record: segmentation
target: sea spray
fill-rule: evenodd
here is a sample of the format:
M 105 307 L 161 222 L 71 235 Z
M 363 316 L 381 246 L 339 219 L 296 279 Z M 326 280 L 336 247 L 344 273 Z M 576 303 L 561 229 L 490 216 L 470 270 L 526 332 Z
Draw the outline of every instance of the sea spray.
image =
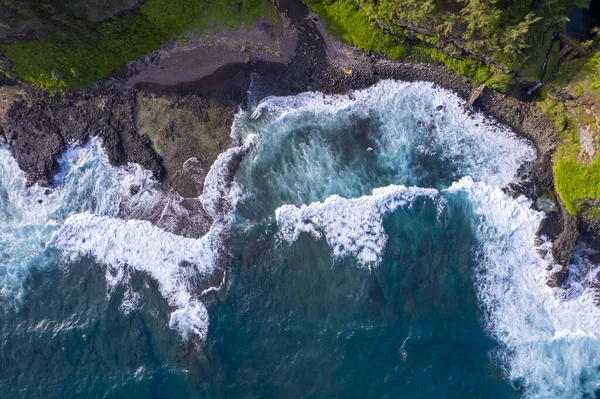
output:
M 197 335 L 203 340 L 206 336 L 208 321 L 207 310 L 196 295 L 211 276 L 218 264 L 218 257 L 223 245 L 220 237 L 224 229 L 221 224 L 215 223 L 209 232 L 199 239 L 181 237 L 157 228 L 148 221 L 131 220 L 125 221 L 120 219 L 83 213 L 69 217 L 50 243 L 54 247 L 60 249 L 70 261 L 75 261 L 82 256 L 91 256 L 99 262 L 107 265 L 106 276 L 109 292 L 113 291 L 116 286 L 123 285 L 129 290 L 130 271 L 137 271 L 145 273 L 158 283 L 159 290 L 170 306 L 176 309 L 172 314 L 170 326 L 178 330 L 184 339 Z
M 110 167 L 94 139 L 82 148 L 71 148 L 60 161 L 61 171 L 52 189 L 22 187 L 22 175 L 6 149 L 7 162 L 0 164 L 0 197 L 1 233 L 10 240 L 2 241 L 2 266 L 11 276 L 1 281 L 5 304 L 23 292 L 29 270 L 89 256 L 105 265 L 106 292 L 102 275 L 91 293 L 85 285 L 71 291 L 69 278 L 99 271 L 68 268 L 66 273 L 33 273 L 31 311 L 5 312 L 7 322 L 0 325 L 0 368 L 10 381 L 0 380 L 0 391 L 18 392 L 27 383 L 25 392 L 58 392 L 67 380 L 83 392 L 137 392 L 144 389 L 159 395 L 253 396 L 410 397 L 475 397 L 504 398 L 523 393 L 528 397 L 593 397 L 600 382 L 596 267 L 576 257 L 565 287 L 551 288 L 544 284 L 552 262 L 549 239 L 536 240 L 535 234 L 544 214 L 532 208 L 531 200 L 504 192 L 520 165 L 534 159 L 534 149 L 508 129 L 477 114 L 464 114 L 459 98 L 428 83 L 385 82 L 347 96 L 326 96 L 316 93 L 264 100 L 254 111 L 239 111 L 231 133 L 244 137 L 219 157 L 206 179 L 203 196 L 189 200 L 169 195 L 140 166 Z M 138 310 L 142 302 L 138 273 L 154 280 L 170 311 L 169 326 L 178 333 L 165 331 L 157 309 Z M 211 327 L 204 296 L 225 282 L 222 254 L 227 243 L 227 300 L 210 308 Z M 92 299 L 111 309 L 119 305 L 102 299 L 123 287 L 122 314 L 105 316 L 86 301 Z M 179 349 L 179 338 L 203 338 L 209 363 Z M 16 253 L 32 257 L 17 263 Z M 43 284 L 46 277 L 62 288 Z M 95 264 L 82 259 L 76 265 Z
M 446 177 L 448 185 L 465 175 L 499 186 L 505 185 L 513 179 L 516 167 L 535 158 L 535 151 L 531 145 L 506 127 L 480 113 L 466 113 L 463 108 L 464 102 L 456 95 L 431 83 L 384 80 L 367 89 L 351 92 L 345 95 L 326 95 L 310 92 L 288 97 L 269 97 L 263 100 L 252 113 L 254 131 L 260 131 L 260 139 L 257 145 L 262 157 L 268 160 L 276 155 L 289 156 L 284 150 L 291 140 L 298 144 L 311 145 L 310 140 L 330 145 L 333 140 L 328 136 L 341 136 L 344 145 L 356 150 L 353 141 L 360 144 L 371 143 L 372 155 L 366 146 L 358 153 L 367 156 L 359 159 L 365 163 L 373 162 L 385 169 L 393 169 L 394 184 L 409 182 L 416 178 L 424 180 L 423 168 L 431 167 L 433 162 L 446 167 L 450 173 Z M 331 147 L 320 147 L 326 152 L 308 160 L 319 166 L 324 165 Z M 361 163 L 351 164 L 353 173 L 360 173 L 367 165 Z M 344 169 L 344 160 L 336 165 L 337 172 Z M 299 155 L 294 161 L 303 161 Z M 312 173 L 321 172 L 313 168 Z M 345 148 L 334 148 L 341 151 Z
M 25 188 L 24 174 L 20 171 L 7 148 L 0 148 L 0 214 L 2 238 L 0 245 L 2 255 L 0 291 L 4 304 L 21 302 L 26 294 L 23 284 L 32 269 L 54 265 L 60 258 L 71 263 L 83 256 L 91 256 L 106 267 L 107 296 L 119 285 L 125 286 L 125 296 L 120 309 L 130 312 L 140 306 L 141 294 L 132 290 L 128 283 L 134 271 L 146 273 L 157 281 L 160 291 L 174 310 L 169 324 L 185 338 L 195 335 L 205 339 L 208 325 L 208 313 L 197 294 L 210 288 L 208 282 L 219 265 L 229 225 L 228 216 L 235 204 L 240 191 L 232 181 L 240 160 L 250 148 L 251 142 L 235 146 L 221 154 L 207 175 L 203 193 L 194 206 L 188 206 L 193 199 L 183 199 L 174 194 L 164 192 L 148 171 L 133 163 L 118 168 L 110 166 L 98 140 L 92 137 L 84 147 L 70 147 L 59 159 L 60 169 L 51 188 L 36 186 Z M 235 122 L 232 131 L 234 144 L 238 141 Z
M 546 286 L 548 271 L 554 265 L 549 251 L 538 251 L 535 235 L 545 214 L 532 209 L 532 202 L 524 197 L 511 197 L 501 189 L 514 180 L 520 166 L 534 159 L 535 149 L 508 129 L 478 114 L 470 115 L 462 111 L 462 102 L 454 94 L 428 84 L 383 81 L 371 88 L 338 96 L 307 93 L 291 97 L 270 97 L 260 103 L 247 122 L 259 133 L 255 152 L 245 160 L 239 175 L 240 184 L 249 195 L 240 207 L 240 216 L 252 215 L 267 223 L 274 217 L 279 230 L 278 237 L 291 244 L 302 242 L 299 238 L 304 232 L 327 242 L 334 259 L 352 257 L 358 266 L 376 266 L 385 260 L 388 237 L 384 228 L 386 218 L 402 209 L 410 213 L 415 198 L 396 203 L 409 189 L 416 194 L 423 190 L 426 200 L 438 199 L 438 219 L 446 217 L 445 210 L 462 208 L 466 218 L 470 217 L 477 242 L 473 250 L 475 288 L 483 316 L 483 329 L 500 344 L 500 349 L 493 352 L 506 371 L 507 376 L 531 398 L 592 396 L 600 381 L 600 343 L 597 335 L 600 330 L 600 312 L 595 303 L 596 295 L 590 284 L 583 286 L 574 272 L 568 290 Z M 401 188 L 399 197 L 376 194 Z M 541 237 L 547 248 L 550 240 Z
M 204 341 L 208 328 L 208 312 L 200 300 L 198 293 L 208 292 L 207 282 L 220 265 L 221 256 L 225 250 L 225 241 L 228 234 L 230 214 L 236 203 L 239 191 L 232 178 L 242 158 L 252 147 L 252 135 L 243 144 L 235 146 L 220 154 L 207 175 L 202 194 L 198 200 L 212 221 L 209 230 L 198 238 L 187 238 L 164 231 L 147 221 L 135 220 L 123 220 L 113 217 L 98 216 L 87 213 L 74 215 L 68 218 L 60 230 L 54 234 L 50 245 L 60 250 L 64 256 L 73 261 L 83 256 L 92 256 L 97 261 L 107 266 L 107 281 L 110 293 L 118 284 L 127 287 L 126 300 L 140 294 L 130 292 L 129 281 L 133 271 L 145 273 L 158 282 L 159 290 L 173 309 L 169 326 L 178 331 L 185 340 L 195 335 Z M 237 122 L 233 123 L 232 134 L 235 143 Z M 129 300 L 127 308 L 135 304 Z
M 437 190 L 424 188 L 399 186 L 389 186 L 384 188 L 374 189 L 372 195 L 353 199 L 345 199 L 335 195 L 326 199 L 323 203 L 316 202 L 309 205 L 303 205 L 299 208 L 293 205 L 285 205 L 277 209 L 275 213 L 281 238 L 290 243 L 296 241 L 301 233 L 309 233 L 318 238 L 323 234 L 332 250 L 334 257 L 340 257 L 352 254 L 357 260 L 359 265 L 366 267 L 377 266 L 381 261 L 381 257 L 387 242 L 387 236 L 384 231 L 383 224 L 383 218 L 387 213 L 392 212 L 401 206 L 410 208 L 416 199 L 424 197 L 435 202 L 438 195 Z
M 286 97 L 269 97 L 263 100 L 251 114 L 241 115 L 240 120 L 253 132 L 258 132 L 256 147 L 243 162 L 243 166 L 237 176 L 247 194 L 260 191 L 268 192 L 269 196 L 263 196 L 260 204 L 252 204 L 252 194 L 242 208 L 260 209 L 262 218 L 270 218 L 277 208 L 285 204 L 300 205 L 321 202 L 334 194 L 344 198 L 355 198 L 370 194 L 373 189 L 393 185 L 444 188 L 466 175 L 499 186 L 505 185 L 511 181 L 518 166 L 535 158 L 535 150 L 513 132 L 478 113 L 468 114 L 463 111 L 461 100 L 452 93 L 428 83 L 409 83 L 393 81 L 382 81 L 370 88 L 345 95 L 324 95 L 320 93 L 307 93 Z
M 566 296 L 563 288 L 552 288 L 546 285 L 548 270 L 552 265 L 551 257 L 542 258 L 535 245 L 536 232 L 543 217 L 543 213 L 533 210 L 531 201 L 524 197 L 512 198 L 497 187 L 475 182 L 467 177 L 449 187 L 449 193 L 466 193 L 475 215 L 473 224 L 480 242 L 476 252 L 477 266 L 476 289 L 485 313 L 486 328 L 504 347 L 500 354 L 510 377 L 525 387 L 527 397 L 534 398 L 560 397 L 564 398 L 593 396 L 600 382 L 600 375 L 596 371 L 600 366 L 600 313 L 595 300 L 596 292 L 590 285 Z M 571 276 L 571 284 L 578 284 L 577 278 L 586 279 L 575 271 Z
M 58 230 L 69 215 L 81 212 L 93 212 L 100 215 L 108 215 L 116 213 L 118 208 L 118 194 L 110 188 L 114 185 L 115 173 L 105 159 L 99 144 L 95 139 L 91 139 L 85 146 L 69 148 L 59 159 L 60 171 L 57 175 L 55 186 L 49 188 L 36 185 L 25 187 L 25 177 L 7 148 L 0 148 L 0 251 L 1 255 L 0 270 L 0 292 L 3 305 L 11 303 L 18 306 L 23 300 L 26 294 L 24 284 L 32 269 L 46 267 L 55 263 L 54 252 L 46 250 L 46 246 L 54 232 Z

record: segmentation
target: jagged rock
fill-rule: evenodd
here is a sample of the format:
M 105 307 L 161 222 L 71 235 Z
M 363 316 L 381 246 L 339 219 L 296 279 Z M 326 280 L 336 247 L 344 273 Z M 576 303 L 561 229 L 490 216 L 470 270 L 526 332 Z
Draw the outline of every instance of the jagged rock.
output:
M 578 222 L 576 217 L 570 214 L 561 206 L 561 212 L 554 212 L 546 219 L 542 226 L 541 230 L 545 227 L 546 231 L 540 232 L 550 237 L 554 237 L 552 250 L 552 254 L 556 265 L 546 284 L 551 287 L 557 287 L 563 285 L 569 274 L 569 267 L 576 242 L 579 237 Z
M 92 135 L 99 137 L 110 162 L 115 165 L 120 165 L 130 162 L 138 163 L 152 171 L 157 180 L 162 180 L 164 172 L 160 159 L 153 149 L 149 139 L 137 133 L 134 116 L 135 96 L 133 90 L 90 89 L 51 96 L 46 94 L 30 91 L 12 104 L 2 123 L 4 135 L 19 166 L 26 174 L 29 185 L 38 182 L 43 185 L 51 184 L 53 175 L 57 169 L 57 157 L 71 144 L 84 142 Z
M 288 95 L 309 90 L 318 90 L 328 94 L 342 93 L 367 87 L 382 79 L 399 79 L 407 81 L 431 81 L 467 99 L 471 93 L 478 99 L 473 105 L 479 110 L 514 129 L 517 133 L 533 142 L 539 155 L 530 167 L 529 182 L 523 186 L 523 192 L 535 200 L 546 190 L 554 190 L 550 156 L 553 152 L 559 139 L 552 121 L 536 106 L 496 91 L 473 87 L 466 79 L 439 66 L 389 61 L 374 54 L 367 55 L 330 39 L 314 20 L 303 18 L 308 14 L 306 6 L 295 2 L 287 12 L 291 24 L 297 27 L 298 37 L 295 54 L 288 64 L 252 62 L 245 64 L 225 65 L 215 74 L 181 86 L 164 87 L 140 84 L 136 87 L 152 98 L 168 98 L 174 112 L 185 113 L 192 117 L 175 118 L 154 132 L 169 143 L 159 146 L 144 134 L 139 134 L 136 89 L 125 88 L 123 82 L 117 82 L 110 88 L 77 91 L 51 97 L 32 92 L 27 94 L 27 99 L 14 103 L 2 128 L 20 167 L 27 173 L 31 181 L 48 182 L 56 166 L 56 159 L 69 143 L 84 141 L 91 134 L 102 138 L 104 147 L 111 163 L 136 162 L 151 170 L 158 179 L 176 176 L 185 161 L 198 156 L 204 170 L 210 167 L 208 155 L 203 159 L 201 152 L 207 149 L 198 140 L 194 146 L 184 144 L 192 142 L 179 136 L 189 134 L 186 126 L 188 122 L 197 127 L 190 129 L 198 132 L 219 120 L 219 114 L 208 112 L 206 99 L 211 99 L 223 107 L 223 112 L 230 117 L 236 110 L 237 105 L 245 106 L 248 101 L 248 89 L 255 78 L 261 83 L 252 86 L 252 101 L 256 102 L 266 95 Z M 560 222 L 551 238 L 557 237 L 555 259 L 562 264 L 568 265 L 577 229 L 576 222 L 568 217 L 566 223 Z M 353 75 L 345 75 L 338 65 L 345 65 L 350 57 L 352 61 Z M 179 188 L 187 195 L 195 195 L 199 190 L 186 183 Z M 170 159 L 177 162 L 165 161 L 167 173 L 155 149 L 162 153 L 165 160 Z M 217 140 L 219 150 L 228 145 L 224 140 Z M 193 100 L 182 101 L 184 97 Z

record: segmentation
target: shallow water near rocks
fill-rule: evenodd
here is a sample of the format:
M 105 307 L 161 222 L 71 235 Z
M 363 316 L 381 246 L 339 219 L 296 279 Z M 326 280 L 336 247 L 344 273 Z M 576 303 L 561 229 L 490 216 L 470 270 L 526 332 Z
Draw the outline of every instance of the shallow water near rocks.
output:
M 407 397 L 505 398 L 594 397 L 600 382 L 600 344 L 597 340 L 600 318 L 589 283 L 594 265 L 576 265 L 565 288 L 551 289 L 544 284 L 553 260 L 535 247 L 535 233 L 544 214 L 533 209 L 531 201 L 506 195 L 502 188 L 514 180 L 517 169 L 536 157 L 533 148 L 506 128 L 475 114 L 465 115 L 458 97 L 431 84 L 384 81 L 369 89 L 339 97 L 307 92 L 293 97 L 271 97 L 237 116 L 231 133 L 241 144 L 219 158 L 200 201 L 216 222 L 200 239 L 185 238 L 145 221 L 121 221 L 123 204 L 135 207 L 135 216 L 165 200 L 140 168 L 111 168 L 95 140 L 61 158 L 61 177 L 50 195 L 38 188 L 22 189 L 22 177 L 6 149 L 1 149 L 0 200 L 1 239 L 0 392 L 2 397 L 158 397 L 162 398 L 279 397 Z M 226 280 L 221 286 L 206 290 L 222 254 L 227 252 Z M 223 167 L 236 154 L 246 153 L 232 185 L 227 184 Z M 142 194 L 128 190 L 132 183 L 140 185 Z

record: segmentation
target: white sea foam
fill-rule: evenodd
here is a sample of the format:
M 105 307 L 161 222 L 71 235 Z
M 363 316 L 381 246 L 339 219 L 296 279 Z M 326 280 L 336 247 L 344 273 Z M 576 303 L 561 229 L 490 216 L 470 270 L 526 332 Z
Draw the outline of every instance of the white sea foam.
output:
M 119 169 L 128 175 L 119 177 L 120 184 L 117 188 L 120 205 L 126 204 L 126 214 L 142 219 L 153 220 L 125 220 L 111 216 L 100 216 L 89 213 L 81 213 L 70 216 L 53 238 L 49 245 L 60 249 L 62 254 L 72 261 L 84 256 L 90 256 L 107 267 L 106 276 L 109 295 L 118 284 L 126 287 L 125 298 L 121 307 L 126 313 L 134 309 L 140 304 L 140 295 L 127 287 L 133 271 L 146 273 L 158 283 L 161 294 L 173 309 L 169 326 L 180 333 L 185 340 L 195 334 L 202 340 L 206 338 L 209 320 L 207 310 L 198 297 L 210 290 L 206 282 L 214 273 L 219 265 L 229 227 L 229 217 L 240 195 L 238 187 L 232 182 L 235 165 L 251 147 L 252 140 L 251 136 L 243 145 L 233 147 L 220 155 L 207 174 L 202 195 L 197 199 L 211 219 L 209 230 L 197 239 L 180 236 L 161 228 L 166 212 L 176 213 L 175 220 L 187 216 L 187 211 L 177 204 L 180 198 L 165 195 L 147 173 L 134 165 Z M 138 193 L 133 196 L 128 193 L 132 184 L 139 188 Z M 162 212 L 158 218 L 152 216 L 156 209 Z M 232 134 L 236 134 L 235 125 Z
M 108 190 L 114 183 L 114 175 L 113 168 L 105 162 L 99 143 L 92 138 L 84 147 L 69 148 L 59 160 L 61 171 L 56 177 L 56 186 L 49 189 L 35 185 L 25 189 L 25 177 L 7 148 L 0 148 L 0 297 L 5 305 L 11 303 L 17 305 L 22 301 L 25 294 L 23 284 L 32 269 L 45 267 L 53 263 L 53 258 L 44 249 L 53 232 L 59 229 L 63 222 L 70 214 L 87 211 L 99 214 L 111 214 L 116 212 L 118 205 L 112 190 Z
M 377 266 L 381 261 L 381 257 L 388 238 L 384 231 L 383 224 L 384 215 L 400 207 L 410 207 L 417 198 L 424 197 L 434 200 L 438 197 L 438 190 L 413 187 L 397 186 L 392 185 L 387 187 L 374 189 L 371 195 L 353 199 L 346 199 L 336 195 L 329 197 L 323 202 L 317 202 L 299 207 L 292 205 L 284 205 L 276 210 L 276 219 L 279 226 L 280 237 L 289 242 L 295 242 L 301 233 L 306 232 L 318 238 L 324 235 L 335 257 L 350 255 L 354 256 L 360 265 L 367 267 Z
M 484 310 L 487 330 L 507 348 L 503 355 L 503 360 L 510 378 L 523 384 L 527 398 L 570 398 L 591 396 L 600 383 L 600 375 L 597 371 L 600 366 L 600 313 L 595 302 L 595 292 L 589 288 L 580 290 L 577 295 L 565 296 L 563 288 L 551 288 L 546 285 L 548 274 L 547 267 L 553 264 L 550 256 L 543 260 L 535 246 L 535 233 L 544 214 L 531 209 L 531 201 L 523 197 L 513 199 L 499 188 L 474 181 L 467 176 L 447 190 L 451 193 L 466 193 L 476 216 L 474 224 L 480 243 L 477 255 L 476 289 Z
M 385 80 L 367 89 L 353 92 L 347 95 L 324 95 L 320 93 L 307 93 L 286 97 L 269 97 L 262 101 L 253 112 L 252 117 L 257 120 L 268 119 L 269 128 L 261 132 L 265 145 L 272 149 L 275 142 L 281 141 L 281 146 L 285 146 L 288 134 L 303 123 L 308 129 L 334 123 L 337 118 L 346 119 L 352 117 L 376 118 L 382 132 L 376 139 L 376 152 L 378 161 L 397 171 L 400 177 L 410 175 L 412 166 L 407 163 L 416 151 L 423 156 L 438 157 L 451 165 L 456 177 L 471 176 L 476 180 L 499 186 L 512 182 L 517 167 L 535 157 L 535 150 L 508 128 L 499 124 L 479 113 L 467 114 L 463 109 L 464 101 L 453 93 L 427 82 L 406 82 Z
M 239 188 L 233 180 L 233 163 L 238 162 L 249 149 L 253 138 L 250 138 L 245 145 L 235 147 L 231 148 L 219 155 L 206 177 L 203 192 L 200 198 L 201 203 L 208 214 L 214 219 L 219 218 L 233 210 L 241 194 Z
M 212 274 L 217 266 L 219 253 L 223 244 L 221 236 L 225 227 L 219 223 L 215 223 L 209 232 L 200 239 L 191 239 L 175 235 L 158 228 L 147 221 L 127 220 L 82 213 L 68 218 L 50 244 L 69 256 L 72 261 L 82 256 L 90 256 L 107 265 L 106 276 L 110 291 L 118 285 L 127 285 L 132 270 L 146 273 L 157 282 L 162 295 L 175 310 L 172 314 L 170 326 L 178 330 L 184 339 L 196 334 L 203 340 L 206 335 L 208 324 L 207 311 L 195 294 Z
M 116 168 L 109 165 L 98 141 L 92 137 L 85 146 L 69 148 L 59 159 L 60 171 L 55 177 L 55 185 L 51 189 L 35 186 L 24 189 L 24 177 L 7 148 L 0 148 L 0 292 L 4 303 L 21 301 L 25 293 L 23 283 L 32 269 L 52 265 L 57 261 L 51 248 L 57 248 L 64 260 L 73 261 L 82 256 L 90 256 L 106 266 L 107 291 L 109 295 L 118 284 L 126 288 L 121 309 L 127 314 L 141 305 L 141 294 L 130 289 L 128 283 L 133 271 L 145 273 L 157 281 L 160 291 L 173 309 L 169 325 L 185 338 L 196 335 L 204 340 L 208 326 L 208 312 L 199 299 L 202 292 L 209 292 L 208 280 L 217 268 L 229 225 L 228 216 L 239 196 L 239 188 L 231 184 L 233 165 L 250 148 L 244 145 L 232 148 L 220 156 L 208 175 L 202 196 L 196 200 L 198 205 L 184 206 L 180 197 L 164 192 L 149 172 L 138 165 L 131 164 Z M 189 238 L 171 233 L 182 231 L 193 237 L 208 217 L 209 225 L 199 239 Z M 182 220 L 193 227 L 181 228 Z M 208 216 L 197 215 L 203 207 Z
M 267 126 L 261 133 L 259 148 L 273 158 L 274 141 L 284 148 L 295 126 L 304 123 L 318 135 L 318 126 L 352 115 L 377 118 L 381 132 L 373 149 L 376 159 L 397 171 L 400 180 L 413 171 L 415 164 L 407 161 L 416 150 L 426 159 L 433 156 L 446 161 L 456 181 L 447 190 L 420 192 L 421 188 L 394 186 L 373 190 L 373 195 L 350 199 L 334 195 L 322 201 L 300 206 L 283 205 L 276 210 L 280 238 L 292 243 L 304 232 L 326 239 L 335 256 L 354 256 L 361 266 L 376 266 L 380 261 L 387 239 L 382 223 L 383 215 L 400 206 L 408 206 L 416 197 L 404 197 L 410 191 L 433 198 L 441 216 L 445 201 L 462 201 L 473 210 L 473 224 L 479 243 L 476 252 L 476 290 L 484 316 L 485 328 L 502 346 L 500 357 L 510 379 L 522 385 L 526 396 L 532 398 L 562 398 L 593 397 L 600 384 L 600 314 L 597 305 L 597 266 L 586 264 L 581 258 L 572 266 L 569 280 L 562 288 L 552 288 L 545 284 L 553 267 L 550 241 L 546 239 L 536 245 L 536 233 L 545 214 L 533 209 L 531 201 L 524 197 L 513 198 L 501 189 L 513 180 L 518 167 L 534 158 L 535 150 L 508 129 L 486 119 L 481 115 L 468 115 L 462 111 L 463 102 L 453 94 L 425 83 L 408 83 L 384 81 L 369 89 L 355 92 L 348 96 L 327 96 L 317 93 L 305 93 L 298 96 L 265 99 L 252 114 L 256 121 L 266 120 Z M 310 188 L 338 184 L 340 165 L 330 164 L 331 150 L 326 148 L 315 165 L 316 154 L 299 147 L 297 157 L 305 159 L 287 167 L 311 172 Z M 362 185 L 362 175 L 349 176 L 349 185 Z M 317 144 L 310 151 L 324 147 Z
M 532 202 L 524 196 L 513 198 L 498 187 L 465 177 L 440 193 L 433 189 L 411 188 L 392 186 L 374 190 L 372 195 L 349 200 L 334 195 L 325 201 L 300 206 L 284 205 L 277 210 L 276 215 L 280 237 L 292 243 L 304 232 L 326 239 L 335 257 L 353 255 L 361 266 L 376 266 L 380 261 L 387 239 L 382 223 L 383 215 L 399 207 L 410 207 L 416 198 L 423 196 L 443 205 L 448 200 L 456 201 L 463 197 L 466 204 L 472 207 L 474 227 L 479 244 L 476 250 L 476 290 L 484 314 L 485 330 L 503 346 L 498 355 L 510 379 L 523 385 L 527 398 L 582 397 L 591 396 L 600 383 L 600 312 L 597 306 L 597 291 L 593 287 L 599 267 L 587 264 L 582 257 L 571 268 L 571 277 L 563 288 L 551 288 L 546 284 L 553 261 L 548 248 L 540 252 L 536 243 L 536 232 L 545 214 L 532 208 Z M 550 241 L 545 241 L 540 245 L 548 247 Z

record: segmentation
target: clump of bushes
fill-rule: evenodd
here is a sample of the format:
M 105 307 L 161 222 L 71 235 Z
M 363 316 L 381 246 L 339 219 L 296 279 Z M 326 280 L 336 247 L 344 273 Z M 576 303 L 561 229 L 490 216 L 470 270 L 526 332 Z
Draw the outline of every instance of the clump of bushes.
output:
M 505 88 L 513 76 L 493 67 L 489 66 L 475 58 L 470 56 L 459 59 L 446 54 L 438 49 L 423 42 L 418 43 L 384 31 L 359 5 L 352 0 L 339 0 L 337 1 L 313 2 L 307 1 L 312 9 L 316 12 L 336 37 L 364 50 L 373 51 L 387 54 L 393 61 L 408 57 L 426 62 L 443 64 L 449 69 L 466 77 L 474 84 L 480 84 L 484 83 L 490 88 Z
M 344 41 L 359 48 L 370 51 L 380 52 L 388 54 L 391 59 L 399 59 L 408 54 L 405 41 L 402 39 L 385 33 L 359 9 L 355 3 L 351 0 L 341 0 L 329 4 L 323 3 L 319 3 L 311 4 L 311 8 L 318 14 L 335 36 Z
M 474 57 L 470 56 L 458 59 L 446 54 L 438 49 L 424 44 L 413 46 L 411 54 L 419 58 L 428 61 L 442 64 L 450 70 L 466 77 L 474 85 L 484 84 L 488 87 L 495 89 L 505 89 L 512 79 L 512 74 L 506 73 L 499 69 L 493 66 L 489 66 Z
M 599 157 L 588 166 L 578 161 L 581 148 L 579 140 L 579 125 L 586 125 L 592 127 L 596 125 L 595 119 L 586 113 L 584 109 L 575 102 L 569 104 L 557 99 L 553 99 L 547 88 L 540 92 L 542 99 L 537 103 L 546 114 L 552 118 L 560 135 L 561 141 L 554 155 L 554 173 L 556 190 L 569 213 L 597 219 L 600 215 L 600 209 L 589 207 L 590 201 L 600 199 L 600 161 Z M 556 78 L 552 84 L 570 92 L 577 97 L 585 92 L 596 97 L 596 101 L 600 101 L 600 79 L 598 78 L 600 70 L 600 51 L 588 57 L 574 60 L 562 64 Z

